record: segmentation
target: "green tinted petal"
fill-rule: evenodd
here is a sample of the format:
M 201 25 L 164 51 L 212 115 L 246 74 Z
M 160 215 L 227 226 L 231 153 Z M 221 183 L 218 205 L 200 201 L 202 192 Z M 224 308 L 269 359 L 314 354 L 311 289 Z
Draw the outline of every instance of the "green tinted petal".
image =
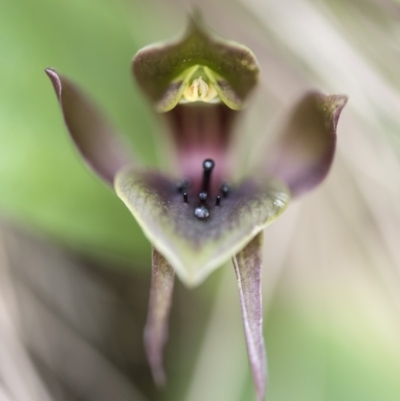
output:
M 204 71 L 206 75 L 214 86 L 221 100 L 230 108 L 234 110 L 240 110 L 243 106 L 243 99 L 239 96 L 237 94 L 234 89 L 229 83 L 228 81 L 219 76 L 205 66 Z
M 211 216 L 205 220 L 199 220 L 194 215 L 194 210 L 199 204 L 197 196 L 189 196 L 189 203 L 184 203 L 182 196 L 176 189 L 176 183 L 155 172 L 127 169 L 117 175 L 115 184 L 117 193 L 130 210 L 153 245 L 167 260 L 186 284 L 191 286 L 199 284 L 214 270 L 239 251 L 257 234 L 280 215 L 287 205 L 289 197 L 287 188 L 280 183 L 266 180 L 259 182 L 255 180 L 246 180 L 236 188 L 232 188 L 227 198 L 221 198 L 221 206 L 215 206 L 215 199 L 207 205 Z
M 171 84 L 179 77 L 178 82 L 188 81 L 192 66 L 209 69 L 204 78 L 216 82 L 216 89 L 222 100 L 230 107 L 236 109 L 240 108 L 246 97 L 257 83 L 259 70 L 255 56 L 249 49 L 242 45 L 221 38 L 209 32 L 198 16 L 190 20 L 189 26 L 183 38 L 179 41 L 160 43 L 145 47 L 136 54 L 133 60 L 133 72 L 136 79 L 143 90 L 155 104 L 159 111 L 165 111 L 169 106 L 165 108 L 159 106 L 167 95 L 169 105 L 179 100 L 179 92 L 176 85 L 171 97 Z
M 180 76 L 168 85 L 161 98 L 157 102 L 155 106 L 157 111 L 162 113 L 169 111 L 175 107 L 181 98 L 183 93 L 189 82 L 189 81 L 194 73 L 198 68 L 198 66 L 194 66 L 186 71 Z

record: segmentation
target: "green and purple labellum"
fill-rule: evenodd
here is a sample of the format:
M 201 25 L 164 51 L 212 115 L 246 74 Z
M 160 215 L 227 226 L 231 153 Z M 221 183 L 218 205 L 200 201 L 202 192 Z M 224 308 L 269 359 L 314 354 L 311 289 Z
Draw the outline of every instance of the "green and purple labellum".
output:
M 213 271 L 236 253 L 259 232 L 278 217 L 286 207 L 289 200 L 289 193 L 287 187 L 278 181 L 251 178 L 231 188 L 228 196 L 224 197 L 216 193 L 207 193 L 207 200 L 198 199 L 204 188 L 183 192 L 177 190 L 176 181 L 155 171 L 128 168 L 117 174 L 115 185 L 117 193 L 130 210 L 155 248 L 171 263 L 180 278 L 187 284 L 192 286 L 200 283 Z

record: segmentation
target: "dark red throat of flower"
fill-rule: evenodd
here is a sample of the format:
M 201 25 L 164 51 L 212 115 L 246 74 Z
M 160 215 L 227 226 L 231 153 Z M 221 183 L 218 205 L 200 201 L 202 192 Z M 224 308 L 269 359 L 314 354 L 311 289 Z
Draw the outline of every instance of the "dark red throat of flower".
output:
M 221 206 L 221 197 L 227 197 L 230 188 L 225 184 L 220 186 L 220 194 L 213 199 L 210 192 L 212 173 L 216 163 L 211 159 L 207 159 L 203 161 L 203 174 L 202 178 L 201 189 L 197 197 L 199 199 L 192 199 L 196 205 L 194 211 L 194 216 L 201 220 L 206 220 L 210 215 L 210 208 Z M 177 185 L 177 190 L 182 193 L 184 203 L 189 203 L 189 195 L 188 191 L 189 187 L 189 182 L 182 182 Z M 193 193 L 192 196 L 196 196 Z
M 179 105 L 168 113 L 172 123 L 172 133 L 176 147 L 180 172 L 182 177 L 190 181 L 191 187 L 194 191 L 199 192 L 203 189 L 202 187 L 206 182 L 209 187 L 209 192 L 214 194 L 219 190 L 219 186 L 226 175 L 226 157 L 228 149 L 233 117 L 237 113 L 223 104 L 201 105 L 191 104 L 193 105 Z M 199 167 L 204 161 L 210 159 L 213 165 L 210 169 L 209 173 L 204 171 L 202 173 Z M 211 173 L 214 178 L 211 180 Z

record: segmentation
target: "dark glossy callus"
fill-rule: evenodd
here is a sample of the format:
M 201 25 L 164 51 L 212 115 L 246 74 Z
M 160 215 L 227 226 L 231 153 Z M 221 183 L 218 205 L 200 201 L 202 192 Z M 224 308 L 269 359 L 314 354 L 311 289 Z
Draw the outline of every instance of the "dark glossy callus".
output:
M 203 177 L 202 188 L 202 192 L 208 193 L 210 184 L 212 171 L 215 165 L 214 161 L 211 159 L 205 159 L 203 163 Z
M 195 208 L 194 214 L 198 219 L 203 220 L 207 219 L 209 217 L 210 213 L 207 207 L 203 205 L 199 205 L 201 206 Z
M 221 192 L 225 198 L 226 196 L 227 198 L 229 191 L 229 186 L 227 184 L 223 184 L 221 187 Z

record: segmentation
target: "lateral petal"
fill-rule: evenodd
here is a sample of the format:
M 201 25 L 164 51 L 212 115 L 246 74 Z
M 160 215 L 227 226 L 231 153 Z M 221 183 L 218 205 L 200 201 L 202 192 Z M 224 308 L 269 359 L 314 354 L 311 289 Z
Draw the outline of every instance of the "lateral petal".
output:
M 297 196 L 314 188 L 325 178 L 329 171 L 334 157 L 336 142 L 336 129 L 340 114 L 347 101 L 347 97 L 343 95 L 334 95 L 326 96 L 318 92 L 310 92 L 296 105 L 277 141 L 268 153 L 264 165 L 268 174 L 285 182 L 291 190 L 292 196 Z
M 66 126 L 74 143 L 88 165 L 105 181 L 112 186 L 116 172 L 124 166 L 133 162 L 133 156 L 127 151 L 127 147 L 110 126 L 108 122 L 98 109 L 81 91 L 73 82 L 59 74 L 53 69 L 46 69 L 45 71 L 52 83 L 59 101 Z

